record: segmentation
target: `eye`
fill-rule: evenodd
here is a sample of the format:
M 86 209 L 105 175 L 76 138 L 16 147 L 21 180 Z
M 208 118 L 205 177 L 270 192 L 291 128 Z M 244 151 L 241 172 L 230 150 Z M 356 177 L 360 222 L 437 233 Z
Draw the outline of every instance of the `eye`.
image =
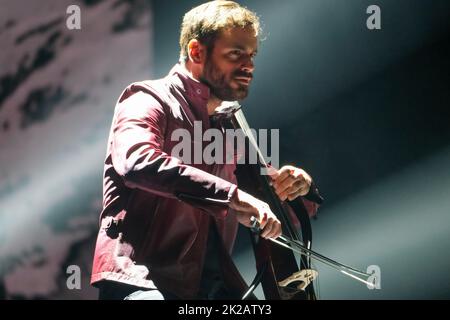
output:
M 229 52 L 228 55 L 231 59 L 238 59 L 241 55 L 242 54 L 240 50 L 233 50 Z

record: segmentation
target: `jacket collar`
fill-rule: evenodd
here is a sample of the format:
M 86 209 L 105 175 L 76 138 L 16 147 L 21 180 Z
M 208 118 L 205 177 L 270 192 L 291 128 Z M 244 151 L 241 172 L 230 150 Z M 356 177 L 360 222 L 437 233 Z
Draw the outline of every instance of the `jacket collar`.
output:
M 171 79 L 171 84 L 182 94 L 189 104 L 194 110 L 191 110 L 202 118 L 206 116 L 207 119 L 208 115 L 207 104 L 210 96 L 210 90 L 208 86 L 193 78 L 191 76 L 185 68 L 178 62 L 171 70 L 168 75 Z

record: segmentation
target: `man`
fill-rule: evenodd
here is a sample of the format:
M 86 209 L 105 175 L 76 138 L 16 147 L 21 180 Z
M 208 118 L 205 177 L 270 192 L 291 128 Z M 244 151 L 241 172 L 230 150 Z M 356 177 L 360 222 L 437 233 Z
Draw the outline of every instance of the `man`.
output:
M 211 127 L 209 117 L 223 101 L 241 100 L 246 97 L 253 77 L 254 61 L 258 45 L 259 21 L 254 13 L 232 1 L 212 1 L 194 8 L 183 17 L 180 40 L 180 61 L 164 79 L 134 83 L 123 92 L 117 103 L 109 138 L 104 170 L 104 196 L 101 224 L 96 246 L 91 283 L 100 288 L 100 299 L 215 299 L 240 298 L 247 287 L 233 263 L 230 256 L 239 223 L 251 227 L 251 218 L 255 217 L 260 224 L 262 238 L 277 238 L 281 233 L 281 224 L 266 203 L 237 188 L 234 174 L 235 164 L 186 164 L 170 153 L 177 142 L 171 139 L 174 130 L 182 128 L 192 133 L 194 121 L 202 121 L 204 131 Z M 285 166 L 273 175 L 273 187 L 282 201 L 308 195 L 312 178 L 303 170 L 290 166 Z

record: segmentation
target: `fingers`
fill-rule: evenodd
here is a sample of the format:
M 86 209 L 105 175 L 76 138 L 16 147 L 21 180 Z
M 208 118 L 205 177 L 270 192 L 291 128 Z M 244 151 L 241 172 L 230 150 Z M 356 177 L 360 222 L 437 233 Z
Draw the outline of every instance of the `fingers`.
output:
M 271 210 L 269 209 L 264 209 L 262 213 L 258 213 L 259 215 L 259 217 L 255 217 L 258 219 L 259 223 L 260 229 L 264 229 L 268 221 L 268 214 L 267 212 Z
M 280 169 L 278 173 L 279 173 L 278 177 L 273 181 L 273 186 L 281 192 L 288 187 L 294 183 L 298 178 L 302 178 L 302 176 L 301 171 L 294 167 L 290 166 L 284 166 L 284 167 Z
M 270 238 L 278 238 L 281 234 L 281 223 L 265 202 L 264 205 L 260 208 L 259 213 L 261 218 L 260 223 L 260 227 L 261 231 L 260 236 L 267 239 Z
M 266 239 L 273 238 L 278 238 L 281 234 L 281 224 L 279 220 L 274 216 L 273 217 L 269 217 L 267 222 L 260 235 L 262 237 Z
M 284 166 L 284 167 L 277 171 L 277 173 L 270 176 L 274 179 L 273 183 L 275 184 L 279 184 L 284 180 L 291 175 L 292 168 L 291 168 L 288 166 Z
M 305 189 L 301 189 L 296 192 L 290 193 L 292 194 L 287 195 L 286 199 L 290 201 L 294 200 L 295 199 L 300 196 L 303 196 L 307 194 L 307 192 L 305 192 Z
M 281 235 L 281 226 L 280 222 L 272 211 L 268 204 L 238 189 L 231 202 L 230 207 L 236 215 L 237 221 L 247 227 L 251 227 L 255 224 L 251 221 L 253 217 L 257 219 L 261 235 L 265 238 L 275 238 Z
M 259 207 L 258 212 L 260 218 L 259 222 L 259 226 L 261 231 L 260 236 L 267 239 L 270 238 L 278 238 L 281 234 L 281 223 L 272 211 L 268 205 L 264 203 L 264 204 Z
M 294 177 L 290 176 L 285 179 L 281 184 L 274 185 L 275 191 L 281 200 L 284 201 L 287 197 L 290 194 L 297 191 L 301 188 L 303 187 L 303 181 L 297 180 Z
M 300 183 L 297 185 L 294 184 L 294 186 L 286 190 L 279 196 L 282 201 L 287 200 L 291 201 L 295 199 L 300 196 L 304 196 L 309 192 L 310 186 L 309 184 L 305 183 Z
M 306 194 L 304 191 L 306 189 L 301 189 L 295 192 L 291 193 L 288 195 L 286 197 L 287 200 L 291 201 L 295 199 L 300 196 L 302 196 Z
M 307 173 L 300 169 L 292 168 L 289 165 L 280 169 L 280 174 L 278 178 L 273 182 L 273 186 L 276 193 L 279 196 L 280 200 L 284 201 L 287 199 L 292 200 L 299 196 L 303 196 L 308 193 L 311 185 L 311 179 Z

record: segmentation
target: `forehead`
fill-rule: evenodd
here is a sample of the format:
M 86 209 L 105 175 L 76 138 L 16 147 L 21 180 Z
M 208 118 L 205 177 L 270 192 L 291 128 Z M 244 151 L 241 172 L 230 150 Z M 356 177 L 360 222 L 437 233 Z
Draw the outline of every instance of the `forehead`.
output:
M 247 50 L 256 50 L 258 45 L 258 39 L 252 26 L 248 26 L 244 28 L 241 27 L 229 28 L 221 31 L 216 39 L 215 44 L 215 48 L 241 48 Z

